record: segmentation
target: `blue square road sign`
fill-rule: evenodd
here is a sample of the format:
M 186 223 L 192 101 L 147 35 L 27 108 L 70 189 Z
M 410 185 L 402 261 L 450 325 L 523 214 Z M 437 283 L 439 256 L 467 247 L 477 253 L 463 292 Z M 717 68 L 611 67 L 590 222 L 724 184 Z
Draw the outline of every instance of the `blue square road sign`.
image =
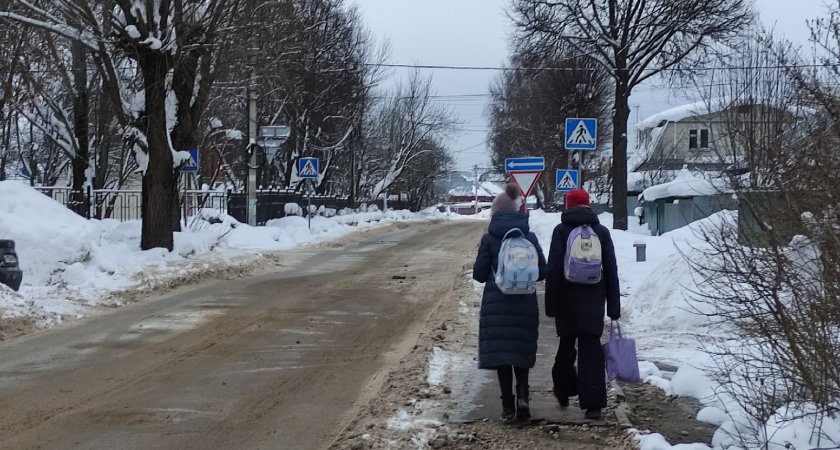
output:
M 597 147 L 597 119 L 591 118 L 567 118 L 565 132 L 565 150 L 595 150 Z
M 567 192 L 579 188 L 579 171 L 570 169 L 558 169 L 556 172 L 556 192 Z
M 199 151 L 197 147 L 188 149 L 190 156 L 190 160 L 185 164 L 181 168 L 181 172 L 190 173 L 195 173 L 199 171 Z
M 317 179 L 319 174 L 319 159 L 312 157 L 303 157 L 298 160 L 298 177 L 304 179 Z

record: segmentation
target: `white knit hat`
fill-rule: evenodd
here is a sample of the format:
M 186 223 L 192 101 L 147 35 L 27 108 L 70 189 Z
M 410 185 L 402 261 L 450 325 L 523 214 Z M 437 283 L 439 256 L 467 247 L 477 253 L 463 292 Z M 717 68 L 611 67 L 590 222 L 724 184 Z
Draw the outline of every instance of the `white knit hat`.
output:
M 508 183 L 505 188 L 505 191 L 497 195 L 491 205 L 491 215 L 498 213 L 507 213 L 518 212 L 521 204 L 521 189 L 514 183 Z

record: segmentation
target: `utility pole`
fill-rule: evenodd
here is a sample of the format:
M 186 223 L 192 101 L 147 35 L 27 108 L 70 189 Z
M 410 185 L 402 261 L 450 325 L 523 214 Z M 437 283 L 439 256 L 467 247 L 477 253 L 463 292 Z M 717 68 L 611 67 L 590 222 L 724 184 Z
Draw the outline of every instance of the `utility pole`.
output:
M 256 195 L 257 183 L 257 98 L 252 79 L 248 86 L 248 96 L 249 126 L 248 130 L 249 136 L 249 149 L 250 155 L 249 160 L 248 179 L 247 212 L 248 224 L 252 226 L 256 226 L 256 213 L 257 199 Z
M 475 196 L 474 201 L 475 199 L 474 210 L 474 214 L 478 214 L 478 169 L 479 171 L 478 165 L 475 165 L 474 168 L 474 186 Z

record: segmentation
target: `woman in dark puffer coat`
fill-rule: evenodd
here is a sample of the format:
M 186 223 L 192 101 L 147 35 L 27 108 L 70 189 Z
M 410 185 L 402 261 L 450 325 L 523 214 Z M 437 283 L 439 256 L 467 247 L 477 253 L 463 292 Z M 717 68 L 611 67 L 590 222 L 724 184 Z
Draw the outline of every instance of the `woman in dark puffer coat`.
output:
M 482 238 L 473 270 L 473 277 L 477 282 L 485 283 L 480 314 L 479 345 L 479 368 L 497 370 L 502 396 L 502 420 L 507 423 L 517 419 L 530 419 L 528 399 L 528 375 L 536 360 L 539 319 L 539 313 L 536 294 L 508 295 L 501 292 L 495 283 L 493 274 L 498 266 L 498 255 L 503 237 L 510 229 L 519 228 L 536 248 L 538 254 L 539 280 L 544 280 L 546 272 L 546 261 L 536 236 L 529 230 L 528 215 L 518 212 L 522 201 L 520 188 L 514 184 L 508 184 L 505 191 L 496 197 L 491 208 L 491 219 L 488 231 Z M 513 379 L 515 373 L 516 379 L 516 398 L 513 393 Z
M 620 319 L 620 295 L 618 271 L 614 247 L 609 230 L 599 223 L 599 219 L 591 207 L 588 192 L 578 189 L 569 192 L 566 197 L 567 209 L 561 216 L 561 223 L 555 227 L 549 253 L 545 297 L 546 315 L 555 318 L 557 333 L 560 338 L 552 374 L 555 395 L 561 407 L 569 406 L 569 397 L 579 395 L 579 404 L 588 419 L 601 419 L 601 409 L 607 407 L 607 397 L 604 356 L 599 338 L 603 334 L 605 306 L 607 315 L 614 321 Z M 567 242 L 572 231 L 580 225 L 589 225 L 597 235 L 602 247 L 602 279 L 599 283 L 591 285 L 576 284 L 565 279 L 564 273 Z

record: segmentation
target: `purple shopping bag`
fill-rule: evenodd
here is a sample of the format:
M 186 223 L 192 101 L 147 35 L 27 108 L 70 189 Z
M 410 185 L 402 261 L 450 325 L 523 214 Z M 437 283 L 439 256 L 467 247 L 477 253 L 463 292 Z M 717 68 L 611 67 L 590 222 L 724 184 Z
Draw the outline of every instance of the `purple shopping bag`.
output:
M 609 380 L 618 379 L 624 381 L 634 383 L 641 382 L 640 378 L 639 367 L 636 353 L 635 342 L 633 339 L 623 337 L 619 323 L 615 321 L 618 332 L 617 337 L 611 321 L 609 341 L 603 345 L 603 350 L 606 362 L 606 366 Z

